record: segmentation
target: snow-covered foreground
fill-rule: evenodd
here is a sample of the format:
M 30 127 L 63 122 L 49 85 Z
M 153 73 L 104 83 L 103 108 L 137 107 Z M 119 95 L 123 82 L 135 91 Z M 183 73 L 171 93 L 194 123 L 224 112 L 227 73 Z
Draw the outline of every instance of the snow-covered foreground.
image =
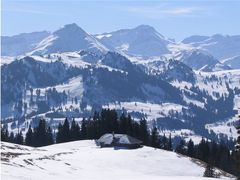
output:
M 2 179 L 7 180 L 38 180 L 42 179 L 49 180 L 73 179 L 96 180 L 108 180 L 113 179 L 117 180 L 150 179 L 160 179 L 169 180 L 176 179 L 189 180 L 208 179 L 202 177 L 204 172 L 204 165 L 201 163 L 179 155 L 175 153 L 148 147 L 133 150 L 106 148 L 100 148 L 96 146 L 94 141 L 79 141 L 49 146 L 41 148 L 31 148 L 24 146 L 16 145 L 8 143 L 1 143 L 1 163 L 2 167 L 1 172 Z M 230 177 L 222 176 L 220 177 L 224 179 L 231 179 Z

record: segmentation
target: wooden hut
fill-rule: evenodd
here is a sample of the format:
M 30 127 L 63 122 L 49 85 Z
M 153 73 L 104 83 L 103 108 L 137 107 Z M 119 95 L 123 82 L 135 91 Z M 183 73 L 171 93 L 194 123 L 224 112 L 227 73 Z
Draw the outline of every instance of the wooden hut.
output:
M 97 140 L 97 144 L 102 147 L 120 147 L 124 148 L 133 149 L 141 147 L 142 143 L 143 142 L 135 138 L 125 134 L 121 134 L 107 133 L 102 136 Z

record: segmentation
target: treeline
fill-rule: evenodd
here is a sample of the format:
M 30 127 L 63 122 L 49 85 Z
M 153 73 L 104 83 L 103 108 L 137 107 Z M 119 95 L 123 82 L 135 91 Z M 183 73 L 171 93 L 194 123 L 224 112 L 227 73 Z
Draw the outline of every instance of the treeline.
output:
M 145 119 L 143 119 L 138 122 L 134 121 L 130 115 L 123 114 L 119 117 L 116 111 L 108 109 L 103 109 L 100 113 L 96 111 L 91 118 L 87 119 L 83 118 L 80 125 L 73 119 L 70 124 L 69 119 L 65 119 L 63 124 L 59 123 L 58 127 L 58 131 L 56 135 L 56 143 L 60 143 L 65 142 L 77 140 L 94 139 L 100 138 L 103 134 L 108 133 L 113 133 L 111 132 L 118 133 L 127 134 L 142 140 L 144 144 L 148 144 L 148 140 L 150 135 L 147 129 L 147 123 Z
M 2 127 L 1 130 L 1 141 L 15 143 L 15 144 L 19 144 L 23 145 L 24 143 L 24 139 L 22 133 L 22 132 L 17 133 L 16 135 L 12 132 L 9 134 L 8 130 Z
M 34 147 L 38 147 L 50 145 L 54 143 L 54 140 L 52 130 L 50 126 L 47 127 L 46 122 L 45 120 L 40 120 L 38 125 L 37 127 L 32 129 L 30 125 L 29 127 L 24 140 L 24 138 L 23 135 L 21 131 L 16 134 L 15 136 L 13 132 L 12 132 L 9 134 L 8 130 L 3 128 L 1 128 L 1 141 L 9 142 L 17 144 L 30 146 Z
M 211 174 L 211 175 L 208 173 L 210 172 L 212 167 L 214 166 L 219 168 L 229 173 L 233 174 L 237 174 L 236 163 L 236 162 L 232 153 L 228 146 L 223 142 L 219 143 L 219 144 L 214 141 L 209 141 L 202 138 L 202 139 L 199 144 L 194 145 L 194 142 L 190 139 L 187 143 L 186 141 L 182 139 L 179 144 L 176 148 L 176 152 L 190 157 L 198 159 L 207 163 L 208 163 L 208 166 L 206 170 L 210 171 L 207 173 L 209 177 L 215 177 L 218 175 Z
M 236 162 L 236 170 L 237 174 L 236 175 L 238 176 L 238 180 L 240 180 L 240 113 L 238 116 L 239 119 L 236 125 L 238 136 L 236 145 L 236 149 L 233 153 L 233 156 Z
M 144 118 L 139 121 L 134 121 L 130 115 L 122 114 L 119 117 L 115 110 L 104 109 L 100 112 L 95 112 L 93 116 L 87 119 L 83 118 L 80 124 L 73 119 L 70 122 L 66 117 L 64 123 L 59 123 L 57 133 L 53 133 L 51 128 L 47 124 L 45 120 L 40 120 L 38 126 L 34 128 L 29 127 L 24 140 L 22 133 L 20 132 L 15 135 L 12 133 L 8 133 L 7 129 L 1 128 L 1 140 L 4 141 L 36 147 L 44 146 L 56 143 L 61 143 L 79 140 L 96 139 L 100 138 L 104 133 L 118 133 L 127 134 L 143 141 L 143 144 L 156 148 L 173 151 L 171 134 L 168 138 L 164 135 L 160 136 L 156 127 L 153 127 L 151 131 L 147 129 L 147 122 Z M 239 154 L 240 150 L 231 152 L 229 147 L 222 142 L 222 143 L 211 142 L 202 138 L 201 142 L 195 145 L 191 139 L 187 142 L 182 138 L 174 150 L 178 153 L 201 160 L 209 164 L 206 168 L 205 176 L 215 177 L 214 172 L 212 167 L 215 166 L 229 173 L 237 175 L 239 174 Z M 238 138 L 238 143 L 240 143 L 240 138 Z
M 155 127 L 151 134 L 147 127 L 147 122 L 144 118 L 139 121 L 133 120 L 131 116 L 123 113 L 119 117 L 115 110 L 105 109 L 100 112 L 95 112 L 93 116 L 87 119 L 84 117 L 80 124 L 74 120 L 69 121 L 66 117 L 64 123 L 59 123 L 56 134 L 52 132 L 51 126 L 49 127 L 44 119 L 41 119 L 37 127 L 33 128 L 30 125 L 26 134 L 26 138 L 24 139 L 21 132 L 16 135 L 15 136 L 20 136 L 21 141 L 10 141 L 9 135 L 8 131 L 3 128 L 1 129 L 2 137 L 2 141 L 14 142 L 14 143 L 37 147 L 49 145 L 55 143 L 59 143 L 72 141 L 79 140 L 96 139 L 100 138 L 103 134 L 112 132 L 116 133 L 127 134 L 136 138 L 142 140 L 144 145 L 148 145 L 153 147 L 160 148 L 168 150 L 172 150 L 172 142 L 170 136 L 170 139 L 164 136 L 159 136 Z M 158 142 L 159 137 L 163 141 Z M 14 136 L 12 132 L 10 136 Z

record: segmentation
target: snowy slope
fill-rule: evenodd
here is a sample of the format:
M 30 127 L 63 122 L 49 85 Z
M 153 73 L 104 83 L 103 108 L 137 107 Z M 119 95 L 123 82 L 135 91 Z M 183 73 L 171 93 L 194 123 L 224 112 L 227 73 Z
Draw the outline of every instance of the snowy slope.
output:
M 231 69 L 230 67 L 220 62 L 215 58 L 211 55 L 203 51 L 197 50 L 192 50 L 194 51 L 190 51 L 184 52 L 180 60 L 187 65 L 195 70 L 199 70 L 208 72 L 215 71 L 227 70 Z
M 215 93 L 217 92 L 221 95 L 227 94 L 227 87 L 226 89 L 227 84 L 233 89 L 239 87 L 240 71 L 240 70 L 224 70 L 226 71 L 210 72 L 205 72 L 195 71 L 195 72 L 197 76 L 197 84 L 199 88 L 205 91 L 206 91 L 214 97 L 214 91 Z M 239 105 L 236 104 L 236 109 Z M 209 80 L 211 81 L 206 81 Z
M 221 60 L 224 59 L 236 56 L 240 54 L 240 36 L 238 35 L 233 35 L 235 36 L 226 35 L 216 34 L 212 36 L 192 36 L 187 38 L 182 41 L 182 43 L 188 44 L 199 49 L 204 50 L 210 53 L 211 54 L 216 58 Z
M 164 54 L 169 53 L 169 51 L 167 47 L 168 44 L 172 42 L 156 31 L 153 27 L 146 25 L 140 25 L 135 28 L 131 29 L 124 29 L 108 33 L 106 33 L 99 35 L 95 35 L 96 38 L 107 47 L 112 50 L 125 53 L 128 54 L 135 55 L 148 56 L 146 57 L 153 56 L 158 56 Z
M 40 32 L 24 33 L 18 35 L 12 36 L 1 36 L 1 56 L 12 56 L 23 55 L 28 52 L 33 50 L 34 47 L 41 41 L 45 38 L 50 35 L 50 33 L 45 31 Z
M 1 79 L 6 79 L 14 74 L 14 81 L 8 81 L 2 85 L 2 89 L 6 96 L 2 100 L 2 118 L 6 118 L 15 117 L 14 121 L 18 121 L 18 112 L 15 107 L 18 101 L 10 94 L 15 92 L 15 88 L 22 91 L 24 95 L 21 100 L 27 103 L 27 111 L 29 123 L 33 117 L 43 117 L 49 120 L 51 116 L 53 121 L 64 120 L 64 117 L 72 117 L 79 118 L 91 116 L 91 111 L 98 110 L 103 107 L 120 110 L 130 113 L 135 120 L 145 117 L 148 120 L 150 129 L 152 126 L 151 121 L 157 121 L 159 128 L 181 132 L 181 129 L 191 129 L 193 134 L 199 136 L 203 135 L 190 127 L 194 117 L 199 117 L 202 113 L 193 110 L 196 109 L 211 112 L 211 109 L 206 109 L 207 105 L 221 112 L 220 102 L 216 102 L 217 108 L 210 99 L 217 100 L 223 96 L 227 97 L 229 93 L 228 86 L 233 90 L 239 86 L 240 70 L 230 70 L 214 72 L 209 72 L 195 71 L 190 68 L 180 61 L 152 58 L 147 60 L 131 61 L 117 53 L 113 52 L 109 52 L 105 55 L 99 56 L 94 53 L 90 53 L 87 51 L 78 51 L 74 52 L 54 53 L 42 56 L 34 55 L 22 59 L 2 66 L 3 73 Z M 68 96 L 67 100 L 60 103 L 54 103 L 51 99 L 50 108 L 61 111 L 55 114 L 50 110 L 29 115 L 31 112 L 39 110 L 37 105 L 30 105 L 30 87 L 33 87 L 33 100 L 36 101 L 36 90 L 40 88 L 40 100 L 46 100 L 46 90 L 55 88 L 58 93 L 66 92 Z M 206 124 L 211 124 L 211 130 L 220 123 L 227 121 L 226 116 L 217 117 L 214 122 L 207 119 L 208 113 L 205 119 L 201 118 L 198 123 L 206 120 L 202 126 L 203 128 L 210 129 Z M 235 104 L 234 108 L 239 107 L 236 90 L 234 98 Z M 28 87 L 16 85 L 18 81 L 23 85 L 22 81 L 27 82 Z M 18 74 L 15 76 L 16 69 L 25 69 Z M 28 128 L 27 124 L 23 123 L 22 129 Z M 17 127 L 8 129 L 14 133 Z M 234 132 L 231 137 L 237 137 Z M 76 97 L 77 103 L 72 101 Z M 12 100 L 12 104 L 7 104 L 10 100 Z M 197 107 L 192 108 L 191 104 Z M 74 113 L 74 109 L 79 113 Z M 225 102 L 230 105 L 229 101 Z M 218 131 L 214 131 L 218 135 Z M 190 137 L 192 133 L 188 133 Z M 233 117 L 229 115 L 228 118 Z
M 47 180 L 79 179 L 90 180 L 99 179 L 110 180 L 114 179 L 118 180 L 123 179 L 127 180 L 134 179 L 164 179 L 171 180 L 175 179 L 190 180 L 208 179 L 202 177 L 204 172 L 204 164 L 196 160 L 191 160 L 190 158 L 184 157 L 175 153 L 148 147 L 133 150 L 121 149 L 115 150 L 112 148 L 100 148 L 96 146 L 94 141 L 87 140 L 89 141 L 78 141 L 67 143 L 48 146 L 40 148 L 33 148 L 7 143 L 1 143 L 2 157 L 1 166 L 2 164 L 1 175 L 4 180 L 39 180 L 43 178 Z M 233 179 L 233 178 L 225 176 L 218 170 L 214 170 L 221 174 L 221 179 Z
M 68 24 L 54 32 L 50 35 L 41 41 L 30 54 L 45 54 L 61 52 L 77 51 L 86 49 L 93 52 L 103 53 L 107 51 L 108 49 L 99 42 L 92 36 L 90 35 L 78 26 L 75 24 Z
M 1 67 L 3 64 L 8 64 L 14 61 L 16 58 L 12 56 L 1 56 L 1 65 L 0 63 Z
M 113 103 L 106 105 L 102 106 L 105 108 L 108 108 L 113 109 L 120 110 L 124 109 L 125 110 L 129 113 L 139 112 L 144 114 L 146 119 L 151 120 L 155 120 L 158 118 L 168 116 L 168 114 L 172 111 L 181 112 L 183 107 L 182 105 L 171 103 L 153 104 L 154 103 L 145 102 L 147 103 L 141 102 L 122 102 L 120 103 Z
M 236 56 L 229 58 L 221 60 L 221 61 L 223 64 L 227 65 L 233 69 L 240 69 L 240 55 Z
M 216 123 L 210 124 L 206 124 L 206 129 L 210 130 L 208 131 L 213 131 L 215 133 L 219 135 L 227 136 L 229 138 L 234 138 L 238 137 L 237 130 L 235 127 L 238 121 L 238 118 L 237 117 L 233 117 L 233 118 L 228 119 L 224 121 L 214 122 Z

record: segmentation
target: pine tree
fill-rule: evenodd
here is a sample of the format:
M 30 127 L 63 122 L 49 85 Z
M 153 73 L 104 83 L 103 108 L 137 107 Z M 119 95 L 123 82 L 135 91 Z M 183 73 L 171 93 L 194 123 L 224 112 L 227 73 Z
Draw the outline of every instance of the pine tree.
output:
M 238 178 L 240 180 L 240 115 L 238 115 L 239 119 L 237 123 L 237 127 L 235 128 L 237 128 L 238 138 L 237 136 L 236 149 L 234 154 L 234 158 L 236 162 L 236 170 Z
M 209 162 L 215 166 L 219 166 L 219 163 L 220 157 L 216 157 L 219 156 L 219 148 L 220 146 L 214 141 L 213 140 L 210 144 L 210 153 Z
M 6 141 L 5 134 L 3 127 L 1 127 L 1 141 Z
M 176 148 L 176 152 L 181 154 L 185 155 L 186 153 L 185 147 L 186 143 L 184 139 L 181 139 L 179 144 Z
M 9 141 L 8 142 L 14 143 L 15 137 L 13 132 L 11 132 L 9 137 Z
M 167 150 L 168 146 L 167 138 L 166 138 L 165 134 L 160 138 L 161 140 L 160 148 L 162 149 Z
M 80 128 L 78 124 L 78 122 L 77 124 L 73 118 L 71 125 L 70 132 L 71 137 L 71 141 L 79 140 L 81 135 L 80 134 Z
M 2 127 L 1 128 L 1 141 L 9 142 L 9 135 L 8 130 Z
M 83 118 L 81 126 L 81 139 L 86 139 L 87 137 L 87 133 L 86 122 L 85 118 Z
M 68 119 L 66 118 L 62 127 L 62 135 L 63 141 L 61 142 L 69 142 L 71 137 L 70 136 L 70 128 Z
M 128 129 L 127 125 L 128 127 L 127 120 L 127 119 L 124 113 L 122 113 L 120 117 L 120 122 L 119 129 L 120 133 L 125 134 L 127 133 L 127 127 Z
M 140 138 L 146 146 L 147 145 L 150 143 L 148 142 L 149 140 L 147 127 L 147 123 L 146 119 L 141 119 L 140 122 Z
M 38 126 L 34 129 L 34 139 L 33 143 L 35 147 L 40 147 L 46 145 L 46 121 L 43 119 L 42 118 L 39 122 Z
M 23 145 L 23 136 L 21 130 L 19 134 L 18 132 L 17 135 L 15 137 L 14 142 L 17 144 Z
M 187 155 L 190 157 L 194 157 L 195 154 L 194 149 L 194 144 L 192 140 L 193 139 L 190 139 L 187 146 Z
M 33 146 L 33 132 L 31 127 L 30 125 L 26 134 L 25 143 L 27 146 Z
M 61 123 L 59 123 L 58 127 L 58 131 L 56 137 L 56 143 L 62 143 L 63 141 L 63 135 L 62 130 L 63 128 Z
M 202 176 L 207 177 L 216 177 L 214 175 L 214 171 L 213 167 L 209 164 L 207 164 L 205 170 L 204 175 Z
M 203 161 L 208 162 L 209 158 L 209 154 L 210 150 L 208 141 L 206 141 L 203 137 L 202 139 L 198 146 L 198 155 L 199 159 Z
M 130 115 L 128 115 L 127 118 L 127 130 L 126 134 L 133 136 L 133 125 L 132 121 L 133 121 Z
M 66 118 L 63 124 L 63 125 L 60 123 L 59 123 L 57 135 L 56 142 L 59 143 L 67 142 L 71 141 L 71 137 L 69 123 L 68 119 Z
M 93 132 L 94 130 L 93 134 L 93 138 L 96 139 L 100 137 L 102 135 L 100 131 L 101 131 L 101 128 L 99 122 L 100 122 L 100 118 L 99 113 L 95 111 L 94 113 L 93 120 Z
M 151 146 L 155 148 L 159 148 L 159 144 L 158 131 L 156 127 L 154 127 L 152 131 L 151 138 Z
M 54 144 L 53 136 L 51 127 L 50 126 L 47 128 L 46 135 L 46 145 L 49 145 Z
M 115 110 L 111 110 L 107 109 L 109 110 L 103 110 L 102 117 L 105 121 L 105 132 L 109 133 L 116 132 L 119 130 L 118 119 L 118 118 L 117 114 Z
M 167 150 L 170 151 L 172 151 L 172 143 L 171 132 L 168 139 L 168 141 Z

